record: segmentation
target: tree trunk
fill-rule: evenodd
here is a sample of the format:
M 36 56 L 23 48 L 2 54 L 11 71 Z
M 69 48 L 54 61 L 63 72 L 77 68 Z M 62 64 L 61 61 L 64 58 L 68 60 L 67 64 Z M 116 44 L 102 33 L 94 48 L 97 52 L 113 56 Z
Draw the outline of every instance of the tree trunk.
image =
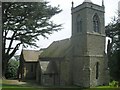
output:
M 2 64 L 2 78 L 5 79 L 5 75 L 7 66 L 4 61 Z
M 8 59 L 3 59 L 2 64 L 2 78 L 5 79 L 7 78 L 5 76 L 6 72 L 8 63 Z

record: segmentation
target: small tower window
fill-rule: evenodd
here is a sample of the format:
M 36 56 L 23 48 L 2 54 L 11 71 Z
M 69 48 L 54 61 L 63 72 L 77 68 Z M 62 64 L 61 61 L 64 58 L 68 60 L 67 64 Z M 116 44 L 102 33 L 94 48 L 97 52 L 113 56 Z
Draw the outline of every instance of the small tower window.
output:
M 77 22 L 76 21 L 77 25 L 76 23 L 77 27 L 77 32 L 82 32 L 82 21 L 79 15 L 78 15 L 76 20 Z
M 99 19 L 99 18 L 97 14 L 95 14 L 93 18 L 93 24 L 94 32 L 100 32 L 99 29 L 99 24 L 100 26 Z
M 98 79 L 99 75 L 99 63 L 97 61 L 96 66 L 96 79 Z

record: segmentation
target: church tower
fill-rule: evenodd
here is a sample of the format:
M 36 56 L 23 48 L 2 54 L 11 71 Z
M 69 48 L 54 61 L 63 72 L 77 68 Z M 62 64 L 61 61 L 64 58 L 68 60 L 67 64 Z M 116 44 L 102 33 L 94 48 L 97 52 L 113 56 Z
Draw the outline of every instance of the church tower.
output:
M 76 7 L 75 8 L 72 1 L 72 5 L 71 11 L 72 15 L 72 36 L 71 38 L 73 50 L 72 52 L 73 58 L 72 62 L 73 64 L 72 69 L 73 84 L 81 86 L 86 87 L 94 86 L 103 85 L 107 83 L 106 78 L 107 65 L 105 59 L 105 30 L 104 15 L 105 11 L 104 10 L 104 2 L 102 2 L 102 6 L 101 6 L 94 4 L 89 0 L 85 0 L 82 4 Z

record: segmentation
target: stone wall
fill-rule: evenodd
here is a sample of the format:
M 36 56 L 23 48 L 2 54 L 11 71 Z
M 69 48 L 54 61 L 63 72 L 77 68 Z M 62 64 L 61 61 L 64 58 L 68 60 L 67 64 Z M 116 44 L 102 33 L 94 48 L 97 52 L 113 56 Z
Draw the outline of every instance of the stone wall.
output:
M 104 85 L 104 82 L 103 82 L 105 78 L 104 79 L 105 73 L 105 69 L 104 60 L 105 62 L 103 55 L 102 57 L 98 56 L 91 56 L 90 59 L 90 86 L 93 86 Z M 96 66 L 98 62 L 98 78 L 96 78 L 96 72 L 97 74 L 96 70 Z
M 88 54 L 89 55 L 95 55 L 93 56 L 98 55 L 103 56 L 105 52 L 105 36 L 104 35 L 102 36 L 101 34 L 89 33 L 87 35 L 87 48 L 86 46 Z
M 89 57 L 85 56 L 80 56 L 82 57 L 74 57 L 73 70 L 73 84 L 76 85 L 83 87 L 89 87 L 90 80 L 90 76 L 89 63 Z
M 71 77 L 70 64 L 70 60 L 66 58 L 65 60 L 60 63 L 60 68 L 59 66 L 60 70 L 60 85 L 70 85 L 71 83 Z
M 46 86 L 53 85 L 51 86 L 55 85 L 59 85 L 59 81 L 58 83 L 59 79 L 58 75 L 45 74 L 41 74 L 41 85 L 44 85 Z

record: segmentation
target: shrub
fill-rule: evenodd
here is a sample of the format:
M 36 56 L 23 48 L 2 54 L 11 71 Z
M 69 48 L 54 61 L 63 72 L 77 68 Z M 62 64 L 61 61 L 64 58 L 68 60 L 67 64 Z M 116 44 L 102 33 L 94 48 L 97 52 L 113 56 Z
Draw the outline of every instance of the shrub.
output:
M 119 82 L 114 80 L 108 84 L 110 85 L 108 86 L 113 87 L 118 87 L 119 86 Z
M 5 76 L 7 79 L 10 78 L 16 78 L 17 76 L 17 72 L 19 64 L 19 62 L 13 59 L 11 59 L 8 63 L 8 64 Z

